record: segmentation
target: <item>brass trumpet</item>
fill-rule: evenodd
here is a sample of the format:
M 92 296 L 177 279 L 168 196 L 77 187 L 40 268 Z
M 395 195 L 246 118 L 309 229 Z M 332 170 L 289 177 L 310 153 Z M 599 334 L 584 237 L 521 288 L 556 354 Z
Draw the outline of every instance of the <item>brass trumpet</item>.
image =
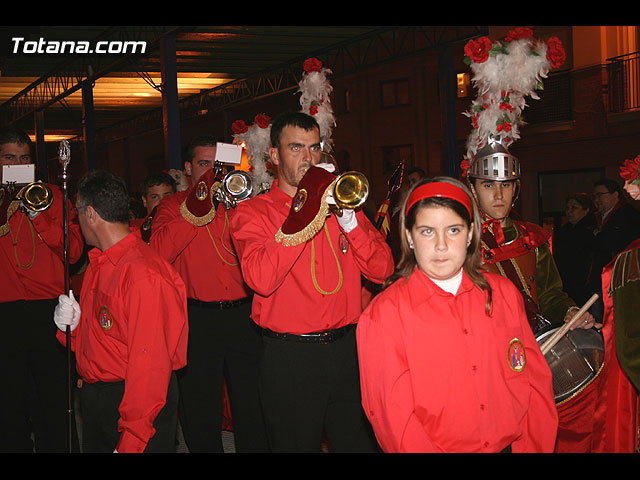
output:
M 354 209 L 359 207 L 365 203 L 369 194 L 369 183 L 365 175 L 356 171 L 348 171 L 339 175 L 334 184 L 333 193 L 335 204 L 330 205 L 331 209 L 336 215 L 341 216 L 343 209 Z M 338 165 L 334 157 L 330 153 L 322 151 L 323 158 L 322 163 L 328 163 L 334 165 L 336 173 L 338 170 Z
M 359 207 L 365 203 L 368 197 L 369 191 L 369 184 L 365 175 L 356 171 L 349 171 L 339 175 L 334 184 L 333 195 L 335 202 L 331 207 L 335 214 L 341 217 L 343 209 L 354 209 Z
M 31 212 L 41 212 L 48 209 L 51 205 L 53 201 L 53 190 L 47 185 L 40 182 L 33 182 L 23 187 L 18 194 L 17 197 L 21 202 L 22 207 Z

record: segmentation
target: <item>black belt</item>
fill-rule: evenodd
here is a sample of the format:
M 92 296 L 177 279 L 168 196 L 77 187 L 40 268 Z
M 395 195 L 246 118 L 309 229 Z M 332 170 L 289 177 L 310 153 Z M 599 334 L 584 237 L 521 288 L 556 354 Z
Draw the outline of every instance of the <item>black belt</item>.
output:
M 187 302 L 189 305 L 196 306 L 201 308 L 220 309 L 225 309 L 234 308 L 247 303 L 251 301 L 252 297 L 247 297 L 240 299 L 231 301 L 209 302 L 202 301 L 190 298 L 187 298 Z
M 355 327 L 355 324 L 351 324 L 344 327 L 328 330 L 297 335 L 296 334 L 276 332 L 269 329 L 262 329 L 263 335 L 272 338 L 303 343 L 329 343 L 344 337 L 351 329 Z

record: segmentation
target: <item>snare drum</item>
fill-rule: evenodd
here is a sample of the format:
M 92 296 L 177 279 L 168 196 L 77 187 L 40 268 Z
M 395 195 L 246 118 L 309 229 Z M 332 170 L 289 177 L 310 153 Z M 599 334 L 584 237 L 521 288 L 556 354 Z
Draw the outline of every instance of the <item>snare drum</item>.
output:
M 604 362 L 604 341 L 601 333 L 594 329 L 581 329 L 577 328 L 568 332 L 546 353 L 545 358 L 551 370 L 553 386 L 556 404 L 559 404 L 579 393 L 599 374 Z M 536 339 L 540 346 L 559 329 L 557 328 L 540 334 Z

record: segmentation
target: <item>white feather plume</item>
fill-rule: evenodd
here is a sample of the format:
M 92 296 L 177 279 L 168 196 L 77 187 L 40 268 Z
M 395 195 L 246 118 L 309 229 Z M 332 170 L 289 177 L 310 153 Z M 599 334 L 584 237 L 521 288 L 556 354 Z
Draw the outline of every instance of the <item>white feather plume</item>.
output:
M 492 47 L 497 53 L 489 55 L 486 61 L 479 63 L 472 62 L 470 66 L 473 74 L 472 81 L 478 91 L 478 95 L 465 115 L 471 118 L 474 127 L 467 140 L 467 160 L 473 159 L 476 151 L 483 146 L 491 136 L 500 136 L 507 145 L 520 138 L 520 127 L 525 124 L 522 114 L 527 105 L 526 98 L 540 99 L 536 92 L 542 87 L 542 79 L 547 77 L 550 67 L 547 57 L 547 43 L 529 38 L 522 38 L 506 42 L 495 42 Z
M 327 68 L 322 68 L 318 71 L 304 72 L 299 85 L 301 111 L 313 116 L 319 124 L 320 132 L 324 145 L 326 151 L 331 152 L 333 147 L 332 131 L 335 126 L 335 120 L 330 98 L 333 88 L 327 77 L 333 72 Z M 312 107 L 317 107 L 317 112 L 312 114 Z
M 254 185 L 253 194 L 254 195 L 270 188 L 273 181 L 273 175 L 268 171 L 266 162 L 269 161 L 270 135 L 271 125 L 265 128 L 260 127 L 259 125 L 254 123 L 253 125 L 249 126 L 246 132 L 234 135 L 234 144 L 240 145 L 243 141 L 247 150 L 247 156 L 249 163 L 252 168 L 250 172 Z

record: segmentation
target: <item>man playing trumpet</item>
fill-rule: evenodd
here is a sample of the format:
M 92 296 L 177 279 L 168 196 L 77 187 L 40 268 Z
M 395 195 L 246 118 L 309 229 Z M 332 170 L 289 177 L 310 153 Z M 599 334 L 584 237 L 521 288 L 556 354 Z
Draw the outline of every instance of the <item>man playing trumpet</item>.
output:
M 6 340 L 0 354 L 0 361 L 6 382 L 0 393 L 0 452 L 68 452 L 67 359 L 65 350 L 55 339 L 50 320 L 59 295 L 65 293 L 64 254 L 63 192 L 55 185 L 27 182 L 47 189 L 45 196 L 52 195 L 45 203 L 46 209 L 35 208 L 16 196 L 28 187 L 24 184 L 9 185 L 10 179 L 4 177 L 0 189 L 2 204 L 0 234 L 0 269 L 1 273 L 0 314 L 3 320 L 3 335 Z M 32 165 L 32 143 L 28 135 L 18 130 L 4 129 L 0 134 L 0 166 Z M 83 242 L 75 211 L 69 210 L 69 259 L 72 263 L 78 260 L 82 252 Z
M 343 209 L 342 216 L 328 215 L 328 202 L 336 203 L 330 186 L 336 181 L 336 175 L 319 166 L 322 156 L 320 129 L 313 117 L 299 112 L 280 116 L 272 123 L 270 159 L 277 167 L 277 177 L 269 192 L 239 205 L 231 224 L 231 232 L 245 280 L 254 291 L 252 319 L 262 330 L 265 348 L 261 366 L 260 391 L 271 449 L 276 452 L 318 452 L 325 432 L 331 451 L 357 452 L 373 451 L 377 448 L 369 425 L 362 411 L 355 341 L 355 326 L 361 311 L 361 276 L 380 284 L 394 271 L 390 248 L 361 210 Z

